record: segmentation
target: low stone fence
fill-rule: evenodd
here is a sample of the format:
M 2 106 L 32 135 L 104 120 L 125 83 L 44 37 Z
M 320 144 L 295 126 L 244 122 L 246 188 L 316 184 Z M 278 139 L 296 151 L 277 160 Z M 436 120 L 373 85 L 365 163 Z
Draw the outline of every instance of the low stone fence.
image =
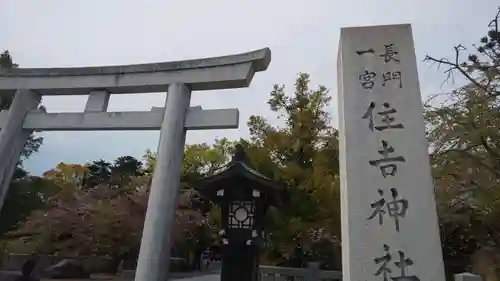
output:
M 77 259 L 82 261 L 86 272 L 91 273 L 115 273 L 117 265 L 111 258 L 98 256 L 80 257 L 50 256 L 52 255 L 39 255 L 37 261 L 34 273 L 38 274 L 42 273 L 44 269 L 56 264 L 65 259 Z M 4 271 L 21 271 L 23 265 L 30 257 L 30 255 L 24 254 L 8 254 L 3 256 L 0 266 L 0 269 Z
M 319 269 L 319 263 L 313 262 L 308 264 L 308 268 L 293 268 L 270 266 L 259 266 L 259 281 L 342 281 L 342 271 L 328 271 Z M 454 274 L 454 281 L 483 281 L 483 277 L 470 273 Z
M 259 266 L 259 281 L 342 281 L 342 273 L 338 271 L 319 270 L 319 263 L 315 262 L 308 263 L 308 268 L 291 268 L 287 267 L 265 266 Z
M 470 273 L 461 273 L 459 274 L 455 274 L 454 276 L 454 280 L 457 281 L 482 281 L 483 279 L 481 276 Z
M 307 268 L 296 268 L 259 265 L 259 281 L 342 281 L 342 271 L 320 270 L 318 262 L 310 262 Z M 117 266 L 111 258 L 98 256 L 80 257 L 66 257 L 60 256 L 40 255 L 34 271 L 35 275 L 39 275 L 47 268 L 65 259 L 77 259 L 82 261 L 86 272 L 90 274 L 95 273 L 116 273 Z M 3 257 L 0 270 L 6 272 L 20 272 L 23 265 L 31 256 L 24 254 L 8 254 Z M 195 277 L 199 275 L 218 273 L 220 269 L 220 265 L 203 272 L 185 272 L 171 273 L 170 278 L 175 279 L 182 278 Z M 454 275 L 454 281 L 483 281 L 483 277 L 470 273 L 462 273 Z M 119 276 L 124 280 L 133 279 L 135 270 L 123 270 Z
M 68 259 L 81 261 L 84 270 L 86 274 L 103 273 L 115 274 L 118 270 L 125 271 L 130 275 L 130 272 L 134 272 L 134 270 L 129 270 L 135 268 L 135 262 L 128 260 L 123 262 L 126 264 L 120 267 L 114 260 L 109 257 L 101 256 L 72 257 L 64 256 L 39 255 L 37 261 L 34 271 L 34 275 L 41 275 L 45 269 L 62 261 Z M 24 254 L 5 254 L 0 265 L 0 270 L 8 272 L 20 272 L 24 263 L 30 258 L 30 255 Z M 170 268 L 173 271 L 181 271 L 186 270 L 181 266 L 185 263 L 185 259 L 172 257 L 171 259 Z M 180 272 L 179 274 L 184 274 Z

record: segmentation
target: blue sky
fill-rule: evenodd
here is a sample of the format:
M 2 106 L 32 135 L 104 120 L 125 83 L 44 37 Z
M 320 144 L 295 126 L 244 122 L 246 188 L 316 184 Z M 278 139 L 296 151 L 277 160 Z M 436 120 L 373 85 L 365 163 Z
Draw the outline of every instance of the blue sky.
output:
M 271 120 L 275 118 L 266 104 L 272 85 L 276 83 L 292 86 L 298 72 L 310 73 L 314 85 L 322 84 L 330 88 L 333 101 L 330 109 L 336 123 L 336 59 L 340 27 L 351 26 L 412 23 L 416 45 L 417 59 L 421 62 L 427 53 L 438 57 L 452 55 L 452 46 L 459 43 L 470 46 L 484 33 L 490 18 L 495 14 L 498 1 L 488 0 L 457 0 L 357 0 L 345 1 L 323 0 L 300 1 L 296 0 L 219 0 L 203 1 L 185 0 L 181 1 L 159 0 L 91 0 L 79 1 L 57 0 L 47 1 L 25 0 L 2 0 L 3 15 L 0 19 L 0 50 L 9 49 L 20 67 L 63 67 L 146 63 L 235 54 L 265 47 L 271 48 L 273 57 L 270 67 L 266 72 L 257 74 L 250 88 L 242 89 L 193 93 L 192 106 L 200 105 L 206 108 L 240 108 L 240 129 L 188 132 L 187 143 L 211 142 L 216 138 L 227 137 L 231 139 L 248 136 L 246 121 L 251 114 L 265 116 Z M 25 167 L 34 174 L 39 174 L 60 162 L 79 163 L 101 159 L 111 160 L 124 155 L 141 156 L 147 148 L 156 150 L 159 133 L 155 132 L 59 132 L 43 133 L 45 141 L 41 149 L 26 162 Z M 163 106 L 165 94 L 160 93 L 143 95 L 123 95 L 111 98 L 109 111 L 148 110 L 153 106 Z M 422 91 L 424 96 L 445 90 L 441 86 L 444 77 L 435 67 L 419 62 L 419 72 Z M 50 97 L 43 100 L 49 112 L 75 112 L 83 110 L 86 99 L 82 96 L 72 97 Z

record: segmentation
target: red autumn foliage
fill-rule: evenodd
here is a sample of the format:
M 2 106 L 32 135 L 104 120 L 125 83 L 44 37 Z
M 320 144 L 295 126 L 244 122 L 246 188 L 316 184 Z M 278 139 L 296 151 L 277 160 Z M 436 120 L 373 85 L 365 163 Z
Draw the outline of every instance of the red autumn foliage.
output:
M 149 178 L 145 175 L 143 179 L 137 178 L 129 187 L 114 188 L 107 184 L 102 184 L 90 189 L 81 189 L 72 184 L 61 184 L 61 191 L 49 199 L 51 207 L 45 210 L 34 212 L 28 219 L 16 232 L 33 234 L 26 240 L 26 244 L 32 244 L 37 252 L 50 254 L 57 253 L 63 255 L 84 255 L 93 254 L 119 256 L 125 253 L 136 253 L 139 249 L 149 192 Z M 184 193 L 179 196 L 178 207 L 175 213 L 175 226 L 172 231 L 172 246 L 181 244 L 194 237 L 194 231 L 205 222 L 202 213 L 193 208 L 192 202 L 196 200 L 196 193 Z

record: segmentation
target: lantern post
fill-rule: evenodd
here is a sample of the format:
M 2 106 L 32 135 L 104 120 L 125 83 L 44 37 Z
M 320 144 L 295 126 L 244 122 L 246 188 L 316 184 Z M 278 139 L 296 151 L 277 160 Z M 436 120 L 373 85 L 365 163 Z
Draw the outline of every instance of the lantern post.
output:
M 235 153 L 230 163 L 221 171 L 202 179 L 197 189 L 202 196 L 220 207 L 222 227 L 219 232 L 222 255 L 221 281 L 258 281 L 259 252 L 264 243 L 264 220 L 267 209 L 271 206 L 282 206 L 285 193 L 284 186 L 262 175 L 250 167 L 246 153 L 241 145 L 237 145 Z

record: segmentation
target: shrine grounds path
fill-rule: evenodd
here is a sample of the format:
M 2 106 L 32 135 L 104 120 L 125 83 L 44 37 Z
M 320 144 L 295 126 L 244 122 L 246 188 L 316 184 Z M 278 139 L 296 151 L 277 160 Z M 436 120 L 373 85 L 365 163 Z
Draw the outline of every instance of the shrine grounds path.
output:
M 216 273 L 217 274 L 209 274 L 193 277 L 184 278 L 172 279 L 172 280 L 193 281 L 220 281 L 220 274 Z M 42 281 L 93 281 L 97 280 L 118 281 L 133 281 L 133 279 L 124 278 L 116 277 L 117 278 L 104 279 L 100 278 L 96 279 L 42 279 Z

